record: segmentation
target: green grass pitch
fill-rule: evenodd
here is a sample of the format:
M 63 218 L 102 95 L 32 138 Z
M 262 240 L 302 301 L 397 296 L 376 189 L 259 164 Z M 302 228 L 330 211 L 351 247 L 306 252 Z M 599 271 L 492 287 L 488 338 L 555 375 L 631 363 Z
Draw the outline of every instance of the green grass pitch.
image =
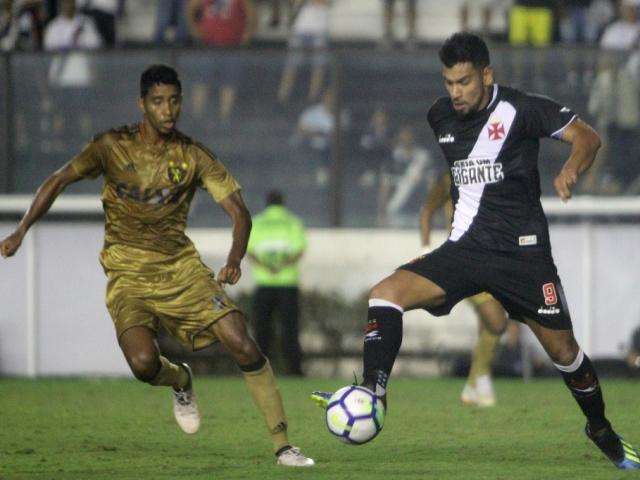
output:
M 482 410 L 462 406 L 459 402 L 462 379 L 392 379 L 389 401 L 391 408 L 380 436 L 367 446 L 347 446 L 332 437 L 325 428 L 323 412 L 307 398 L 312 389 L 336 389 L 348 381 L 279 379 L 289 419 L 291 440 L 318 462 L 314 469 L 294 470 L 276 467 L 264 425 L 240 377 L 196 378 L 196 389 L 204 421 L 200 432 L 193 436 L 184 435 L 173 421 L 169 391 L 124 379 L 90 379 L 0 380 L 0 479 L 4 480 L 253 479 L 506 479 L 555 479 L 574 478 L 605 479 L 628 478 L 635 475 L 617 471 L 583 435 L 583 417 L 560 378 L 524 383 L 518 380 L 497 380 L 496 385 L 499 401 L 497 408 Z M 603 385 L 610 419 L 625 438 L 636 445 L 640 442 L 640 429 L 637 382 L 605 379 Z

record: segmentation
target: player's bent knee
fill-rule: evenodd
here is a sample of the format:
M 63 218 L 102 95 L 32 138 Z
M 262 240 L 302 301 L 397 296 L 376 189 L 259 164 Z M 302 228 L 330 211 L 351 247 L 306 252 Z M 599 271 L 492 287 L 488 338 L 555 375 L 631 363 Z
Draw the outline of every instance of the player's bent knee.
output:
M 251 364 L 260 360 L 263 356 L 253 339 L 247 335 L 247 336 L 229 346 L 230 352 L 237 364 L 242 365 Z
M 156 376 L 161 366 L 159 359 L 157 355 L 143 353 L 139 353 L 128 358 L 128 362 L 132 372 L 136 378 L 140 381 L 147 383 L 151 382 Z
M 564 345 L 553 349 L 549 351 L 549 355 L 551 359 L 554 364 L 566 366 L 567 365 L 571 365 L 575 360 L 578 354 L 579 349 L 575 349 L 570 345 Z
M 372 288 L 369 294 L 369 299 L 379 299 L 388 301 L 395 304 L 399 304 L 401 300 L 400 295 L 396 288 L 388 282 L 382 281 L 376 285 Z

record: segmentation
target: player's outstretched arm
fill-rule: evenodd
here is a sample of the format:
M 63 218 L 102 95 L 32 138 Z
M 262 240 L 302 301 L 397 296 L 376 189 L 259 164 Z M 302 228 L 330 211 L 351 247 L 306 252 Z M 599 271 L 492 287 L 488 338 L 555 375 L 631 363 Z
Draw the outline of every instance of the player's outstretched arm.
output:
M 577 118 L 567 126 L 564 130 L 561 137 L 562 140 L 572 145 L 571 153 L 554 182 L 554 186 L 559 197 L 566 202 L 571 198 L 572 190 L 581 174 L 590 168 L 594 161 L 601 144 L 600 138 L 593 128 L 581 120 Z
M 29 228 L 42 216 L 47 212 L 57 197 L 68 185 L 77 181 L 82 178 L 69 163 L 52 174 L 44 181 L 38 189 L 32 202 L 28 210 L 23 217 L 15 231 L 0 242 L 0 252 L 3 257 L 9 257 L 15 254 L 20 246 L 25 235 Z
M 424 247 L 430 245 L 431 220 L 436 211 L 437 211 L 444 206 L 450 197 L 450 178 L 448 173 L 445 173 L 429 192 L 421 209 L 420 216 L 420 225 L 422 246 Z
M 233 223 L 233 239 L 231 248 L 227 258 L 227 262 L 218 273 L 218 281 L 222 283 L 235 284 L 240 279 L 241 275 L 240 263 L 246 252 L 252 224 L 251 217 L 239 191 L 236 191 L 220 201 L 220 205 L 231 218 Z

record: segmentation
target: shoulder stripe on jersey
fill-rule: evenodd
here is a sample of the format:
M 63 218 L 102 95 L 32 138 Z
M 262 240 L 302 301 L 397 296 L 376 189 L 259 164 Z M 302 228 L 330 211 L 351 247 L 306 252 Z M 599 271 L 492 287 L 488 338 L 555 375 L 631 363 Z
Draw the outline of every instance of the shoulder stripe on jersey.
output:
M 578 117 L 575 113 L 568 122 L 562 127 L 550 135 L 551 138 L 558 139 L 560 138 L 564 130 Z
M 470 227 L 479 209 L 485 185 L 502 180 L 503 176 L 501 165 L 495 163 L 508 136 L 516 115 L 516 108 L 510 103 L 502 99 L 498 104 L 481 130 L 474 146 L 467 159 L 459 160 L 454 163 L 451 171 L 453 183 L 458 187 L 459 197 L 455 207 L 450 240 L 455 241 L 459 240 Z

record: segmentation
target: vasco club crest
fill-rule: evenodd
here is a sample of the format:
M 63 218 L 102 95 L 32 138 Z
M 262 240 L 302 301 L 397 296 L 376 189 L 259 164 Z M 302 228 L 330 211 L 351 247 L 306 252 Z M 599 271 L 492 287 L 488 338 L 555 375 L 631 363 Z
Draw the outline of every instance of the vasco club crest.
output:
M 171 160 L 168 167 L 168 176 L 171 182 L 175 184 L 178 184 L 185 178 L 186 170 L 188 166 L 186 162 L 178 163 Z
M 488 135 L 490 140 L 500 140 L 505 136 L 505 132 L 503 124 L 499 121 L 495 121 L 489 125 L 488 130 Z

